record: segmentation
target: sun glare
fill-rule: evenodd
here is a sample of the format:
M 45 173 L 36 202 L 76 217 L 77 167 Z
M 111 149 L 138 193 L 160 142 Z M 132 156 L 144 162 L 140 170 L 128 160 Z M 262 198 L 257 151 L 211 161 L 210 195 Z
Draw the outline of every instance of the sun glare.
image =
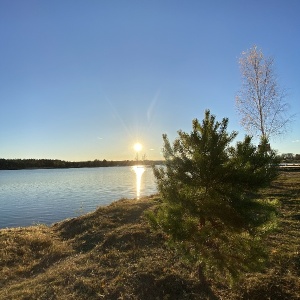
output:
M 140 198 L 141 190 L 141 186 L 142 176 L 145 170 L 146 169 L 142 166 L 133 166 L 132 168 L 133 170 L 136 174 L 136 195 L 138 200 Z
M 139 143 L 137 143 L 134 145 L 134 149 L 136 152 L 141 151 L 142 147 L 143 146 Z

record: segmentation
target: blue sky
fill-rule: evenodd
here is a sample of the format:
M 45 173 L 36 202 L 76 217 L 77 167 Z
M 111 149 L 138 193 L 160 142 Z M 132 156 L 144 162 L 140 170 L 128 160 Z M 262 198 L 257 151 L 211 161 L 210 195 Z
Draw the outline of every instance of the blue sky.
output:
M 191 1 L 163 0 L 94 0 L 87 1 L 71 0 L 33 1 L 1 0 L 0 8 L 0 158 L 49 158 L 75 161 L 101 159 L 113 160 L 134 159 L 133 144 L 138 141 L 144 146 L 140 154 L 146 154 L 148 159 L 161 159 L 162 133 L 167 133 L 171 141 L 175 138 L 179 129 L 190 132 L 192 119 L 202 119 L 206 108 L 219 118 L 229 117 L 229 130 L 239 130 L 238 140 L 244 136 L 235 107 L 235 96 L 241 86 L 238 59 L 241 53 L 256 44 L 268 56 L 273 56 L 280 85 L 289 91 L 286 100 L 290 105 L 292 114 L 297 114 L 287 134 L 271 143 L 281 153 L 300 153 L 300 17 L 300 0 L 254 0 L 250 1 L 236 0 Z

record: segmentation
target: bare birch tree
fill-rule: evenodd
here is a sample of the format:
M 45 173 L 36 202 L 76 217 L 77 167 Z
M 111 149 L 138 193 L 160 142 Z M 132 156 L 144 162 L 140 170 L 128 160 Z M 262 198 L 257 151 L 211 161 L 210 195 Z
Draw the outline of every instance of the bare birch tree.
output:
M 271 57 L 265 57 L 262 52 L 257 46 L 253 46 L 250 50 L 243 52 L 239 60 L 241 74 L 242 76 L 242 87 L 237 96 L 236 97 L 236 106 L 238 111 L 241 116 L 241 124 L 249 134 L 258 135 L 262 138 L 268 140 L 272 136 L 282 135 L 286 130 L 290 119 L 287 115 L 288 108 L 288 104 L 284 101 L 286 97 L 286 93 L 278 84 L 276 75 L 274 71 L 274 59 Z

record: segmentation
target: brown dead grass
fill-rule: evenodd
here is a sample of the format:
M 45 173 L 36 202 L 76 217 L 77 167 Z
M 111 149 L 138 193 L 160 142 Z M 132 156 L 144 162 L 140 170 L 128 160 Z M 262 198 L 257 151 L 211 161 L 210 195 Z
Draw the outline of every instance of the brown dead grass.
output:
M 106 207 L 102 207 L 92 213 L 55 224 L 50 227 L 42 225 L 24 228 L 17 228 L 0 230 L 0 299 L 147 299 L 292 299 L 300 299 L 299 271 L 300 267 L 299 254 L 300 227 L 299 223 L 300 183 L 300 173 L 292 172 L 282 174 L 269 190 L 264 192 L 266 197 L 279 199 L 281 203 L 280 214 L 281 222 L 277 231 L 266 241 L 270 248 L 271 256 L 270 263 L 265 273 L 247 274 L 237 286 L 231 289 L 212 280 L 210 288 L 199 285 L 194 267 L 185 265 L 173 251 L 166 247 L 164 237 L 151 230 L 144 215 L 145 210 L 154 209 L 158 199 L 157 195 L 137 200 L 120 200 Z
M 280 200 L 279 219 L 279 224 L 277 229 L 273 234 L 268 237 L 266 242 L 269 247 L 270 255 L 270 262 L 268 267 L 264 273 L 250 274 L 246 276 L 242 283 L 242 288 L 238 294 L 241 299 L 293 299 L 300 299 L 300 215 L 300 172 L 283 172 L 277 181 L 275 181 L 269 189 L 264 191 L 265 196 L 269 198 L 276 198 Z

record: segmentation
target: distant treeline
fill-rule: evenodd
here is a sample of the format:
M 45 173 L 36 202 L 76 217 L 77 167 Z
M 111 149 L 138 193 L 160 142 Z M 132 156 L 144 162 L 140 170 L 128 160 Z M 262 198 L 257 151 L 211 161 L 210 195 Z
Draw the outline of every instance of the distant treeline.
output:
M 284 153 L 280 155 L 282 162 L 291 163 L 300 163 L 300 154 L 286 153 Z
M 132 166 L 138 164 L 147 165 L 151 165 L 162 164 L 164 161 L 152 161 L 148 160 L 142 161 L 131 161 L 127 160 L 123 161 L 116 161 L 98 160 L 90 161 L 72 162 L 54 159 L 0 159 L 0 170 L 7 170 L 30 169 L 35 169 L 58 168 L 75 168 L 98 167 L 102 167 L 125 166 Z

